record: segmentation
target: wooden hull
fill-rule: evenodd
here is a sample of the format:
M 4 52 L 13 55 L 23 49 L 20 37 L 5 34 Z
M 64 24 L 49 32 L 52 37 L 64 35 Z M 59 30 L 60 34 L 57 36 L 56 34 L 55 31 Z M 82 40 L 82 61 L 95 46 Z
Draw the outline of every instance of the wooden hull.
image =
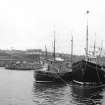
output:
M 87 61 L 83 60 L 82 60 L 80 61 L 79 61 L 73 64 L 72 67 L 72 73 L 73 81 L 79 84 L 83 84 L 81 85 L 86 84 L 87 85 L 92 84 L 96 84 L 105 83 L 105 71 L 102 70 L 100 65 Z
M 71 72 L 59 73 L 48 71 L 43 71 L 39 70 L 41 71 L 35 71 L 35 75 L 34 75 L 37 83 L 37 81 L 40 82 L 66 82 L 64 83 L 71 81 Z

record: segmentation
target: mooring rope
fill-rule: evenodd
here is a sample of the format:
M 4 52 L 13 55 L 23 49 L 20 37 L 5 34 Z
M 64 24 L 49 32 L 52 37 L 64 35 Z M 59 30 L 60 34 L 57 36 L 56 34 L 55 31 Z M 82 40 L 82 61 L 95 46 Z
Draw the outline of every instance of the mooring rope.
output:
M 56 73 L 56 77 L 57 75 L 59 79 L 67 85 L 70 83 L 67 82 L 59 76 L 60 75 Z
M 98 80 L 101 82 L 98 70 L 98 66 L 99 65 L 95 64 L 97 66 L 94 67 L 89 64 L 86 63 L 85 68 L 86 70 L 86 65 L 90 66 L 91 68 L 95 69 L 98 77 Z M 99 69 L 101 69 L 100 67 Z
M 99 72 L 98 74 L 97 65 L 96 63 L 96 70 L 98 77 L 98 78 L 100 82 Z
M 58 73 L 60 73 L 60 69 L 58 68 L 59 66 L 58 67 L 54 66 L 57 71 L 56 73 L 55 71 L 56 76 L 63 82 L 67 85 L 70 84 L 61 77 L 60 76 Z M 61 67 L 60 66 L 60 68 L 61 68 Z

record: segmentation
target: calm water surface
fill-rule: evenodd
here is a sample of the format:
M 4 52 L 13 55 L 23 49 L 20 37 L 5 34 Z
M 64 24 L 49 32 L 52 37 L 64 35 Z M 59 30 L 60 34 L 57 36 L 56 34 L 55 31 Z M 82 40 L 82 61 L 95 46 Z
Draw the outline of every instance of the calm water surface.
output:
M 34 71 L 21 71 L 5 70 L 4 68 L 0 68 L 0 105 L 105 105 L 105 87 L 99 88 L 92 88 L 94 89 L 85 88 L 85 89 L 79 86 L 72 84 L 67 85 L 63 84 L 45 83 L 41 84 L 42 83 L 36 83 L 34 77 Z

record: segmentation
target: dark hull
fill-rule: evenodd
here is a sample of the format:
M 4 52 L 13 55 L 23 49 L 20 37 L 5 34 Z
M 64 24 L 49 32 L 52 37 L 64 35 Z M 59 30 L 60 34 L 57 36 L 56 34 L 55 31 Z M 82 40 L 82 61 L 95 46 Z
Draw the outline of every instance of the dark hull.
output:
M 83 60 L 82 60 L 78 62 L 77 62 L 72 65 L 72 73 L 73 81 L 78 83 L 81 84 L 98 84 L 105 83 L 105 71 L 102 70 L 100 65 L 87 61 Z
M 35 71 L 35 76 L 36 82 L 66 82 L 64 83 L 71 81 L 71 72 L 59 73 L 47 71 Z

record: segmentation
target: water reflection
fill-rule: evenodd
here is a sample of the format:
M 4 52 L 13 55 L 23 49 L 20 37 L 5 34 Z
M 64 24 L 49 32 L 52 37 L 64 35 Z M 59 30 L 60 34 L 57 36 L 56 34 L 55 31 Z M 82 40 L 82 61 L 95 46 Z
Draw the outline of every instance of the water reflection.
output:
M 71 84 L 67 85 L 63 84 L 47 83 L 41 84 L 43 83 L 37 83 L 35 82 L 35 78 L 33 78 L 33 71 L 14 71 L 6 70 L 2 68 L 0 68 L 0 105 L 105 105 L 105 89 L 104 87 L 98 88 L 84 88 L 77 85 Z
M 86 88 L 76 85 L 72 84 L 68 85 L 63 84 L 47 83 L 38 83 L 34 82 L 33 85 L 33 102 L 37 104 L 38 105 L 104 105 L 105 101 L 104 103 L 105 89 L 105 87 L 90 88 Z
M 47 83 L 41 84 L 43 83 L 37 83 L 35 82 L 35 78 L 33 78 L 33 71 L 11 71 L 3 69 L 1 69 L 0 72 L 0 105 L 105 105 L 105 88 L 94 88 L 92 89 L 80 87 L 80 86 L 72 84 L 68 85 L 63 84 Z
M 102 105 L 102 99 L 104 98 L 103 93 L 103 91 L 105 87 L 95 87 L 91 88 L 93 87 L 89 88 L 91 87 L 85 88 L 77 85 L 73 85 L 71 86 L 72 92 L 72 94 L 73 100 L 79 104 L 86 105 Z
M 64 87 L 67 85 L 63 84 L 58 83 L 60 84 L 54 83 L 38 83 L 34 82 L 35 91 L 38 91 L 36 92 L 41 91 L 42 92 L 43 91 L 50 90 L 54 90 L 54 91 L 62 89 L 62 87 Z
M 35 83 L 34 81 L 33 88 L 34 86 L 33 90 L 33 94 L 34 98 L 33 101 L 39 105 L 63 105 L 67 103 L 71 103 L 69 102 L 70 100 L 70 96 L 69 98 L 70 94 L 70 90 L 69 86 L 68 86 L 64 84 L 47 83 Z

